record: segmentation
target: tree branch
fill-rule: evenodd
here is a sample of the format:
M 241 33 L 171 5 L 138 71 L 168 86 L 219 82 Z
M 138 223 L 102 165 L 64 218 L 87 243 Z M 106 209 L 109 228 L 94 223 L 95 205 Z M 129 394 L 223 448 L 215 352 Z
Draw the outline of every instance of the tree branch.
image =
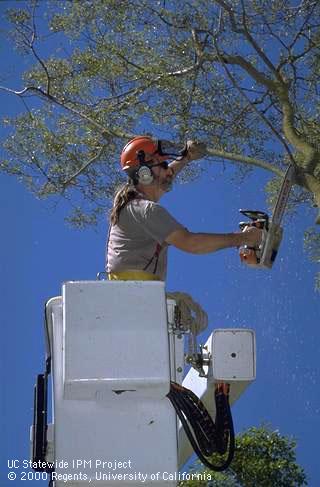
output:
M 101 146 L 97 154 L 87 161 L 83 166 L 67 179 L 68 180 L 63 181 L 62 185 L 64 189 L 75 179 L 82 173 L 93 163 L 98 160 L 102 153 L 104 148 L 104 146 Z
M 277 131 L 263 113 L 261 113 L 251 101 L 248 97 L 241 89 L 220 56 L 218 48 L 215 39 L 215 45 L 218 57 L 222 63 L 227 75 L 231 81 L 234 86 L 239 92 L 246 100 L 250 104 L 253 109 L 264 122 L 271 130 L 280 142 L 285 148 L 287 152 L 292 163 L 295 164 L 295 161 L 288 145 L 284 139 Z M 276 87 L 279 85 L 273 83 Z M 274 92 L 274 86 L 272 90 Z
M 246 164 L 250 166 L 255 166 L 273 173 L 280 177 L 283 177 L 284 173 L 282 170 L 275 166 L 262 160 L 246 156 L 239 154 L 232 153 L 207 147 L 207 154 L 211 156 L 217 157 L 223 159 L 229 160 Z
M 271 79 L 266 77 L 263 73 L 258 70 L 248 61 L 239 55 L 231 55 L 223 53 L 219 54 L 217 50 L 217 54 L 213 55 L 206 55 L 205 60 L 211 62 L 218 62 L 221 64 L 226 64 L 237 65 L 244 69 L 256 82 L 265 86 L 271 91 L 275 92 L 277 88 L 278 84 Z
M 85 114 L 67 105 L 62 101 L 58 100 L 55 96 L 45 92 L 40 88 L 32 87 L 33 86 L 27 87 L 20 91 L 16 91 L 12 89 L 6 87 L 0 86 L 0 90 L 3 90 L 7 92 L 15 95 L 21 97 L 25 96 L 29 92 L 34 92 L 43 98 L 55 104 L 72 113 L 80 118 L 85 120 L 91 125 L 97 129 L 103 136 L 112 136 L 124 138 L 130 138 L 134 135 L 127 133 L 108 129 L 97 122 Z
M 302 136 L 298 134 L 295 128 L 294 123 L 294 110 L 289 98 L 288 88 L 282 88 L 278 93 L 282 108 L 283 116 L 283 130 L 284 134 L 289 142 L 300 152 L 304 155 L 306 163 L 304 167 L 306 171 L 313 166 L 315 157 L 317 156 L 317 152 L 315 148 Z
M 295 43 L 297 42 L 299 38 L 302 34 L 304 29 L 308 23 L 316 7 L 318 2 L 316 1 L 315 1 L 309 12 L 303 22 L 299 30 L 299 32 L 297 32 L 294 38 L 289 46 L 289 52 L 293 48 Z
M 277 71 L 275 67 L 268 57 L 263 51 L 257 43 L 249 31 L 248 27 L 247 26 L 245 9 L 244 5 L 243 0 L 241 0 L 242 7 L 243 11 L 243 25 L 244 27 L 243 32 L 245 37 L 268 68 L 272 71 L 280 83 L 282 79 Z
M 47 80 L 47 84 L 46 91 L 49 95 L 50 89 L 50 82 L 51 82 L 49 73 L 47 68 L 44 62 L 40 57 L 36 51 L 34 45 L 34 43 L 37 37 L 36 31 L 35 18 L 35 12 L 37 4 L 37 1 L 35 1 L 33 6 L 32 15 L 32 27 L 33 29 L 30 44 L 29 46 L 34 56 L 43 69 L 45 73 Z

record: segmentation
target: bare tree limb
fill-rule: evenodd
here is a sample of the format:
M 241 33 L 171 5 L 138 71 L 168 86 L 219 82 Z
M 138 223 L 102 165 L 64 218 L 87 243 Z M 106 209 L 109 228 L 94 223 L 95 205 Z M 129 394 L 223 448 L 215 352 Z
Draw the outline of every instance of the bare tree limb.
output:
M 104 149 L 104 146 L 101 146 L 97 154 L 87 161 L 83 166 L 67 179 L 62 183 L 63 187 L 65 188 L 81 174 L 92 164 L 98 160 L 102 153 Z
M 265 76 L 262 72 L 257 69 L 248 61 L 239 55 L 232 55 L 224 53 L 219 53 L 219 55 L 217 50 L 217 54 L 212 55 L 208 54 L 206 55 L 205 59 L 210 62 L 218 62 L 221 64 L 225 64 L 237 65 L 244 69 L 256 82 L 265 86 L 270 90 L 274 92 L 277 89 L 278 83 L 271 79 Z
M 305 27 L 308 23 L 318 3 L 318 1 L 315 1 L 312 7 L 301 26 L 299 30 L 294 37 L 289 47 L 290 52 L 294 46 L 299 39 L 299 38 L 302 34 Z
M 280 89 L 282 90 L 277 93 L 281 102 L 283 115 L 283 131 L 286 137 L 291 144 L 300 152 L 304 155 L 306 162 L 305 167 L 306 171 L 312 165 L 317 154 L 316 149 L 301 135 L 299 135 L 295 128 L 294 123 L 294 109 L 289 98 L 288 87 Z
M 284 138 L 280 136 L 280 135 L 263 113 L 261 113 L 251 101 L 248 97 L 241 89 L 232 75 L 220 56 L 217 44 L 215 39 L 215 45 L 218 57 L 221 61 L 227 75 L 231 81 L 234 86 L 238 91 L 246 100 L 250 104 L 253 109 L 264 122 L 271 130 L 280 142 L 285 148 L 287 152 L 292 163 L 296 164 L 290 149 Z
M 37 37 L 35 21 L 35 12 L 37 5 L 37 1 L 34 1 L 32 13 L 32 24 L 33 30 L 31 38 L 30 45 L 29 46 L 34 56 L 43 69 L 45 73 L 47 80 L 47 84 L 46 91 L 48 95 L 50 91 L 50 82 L 51 82 L 49 73 L 47 68 L 44 62 L 40 57 L 36 51 L 34 44 Z
M 41 97 L 55 104 L 72 113 L 80 118 L 85 120 L 91 125 L 97 129 L 103 136 L 112 136 L 124 138 L 129 138 L 133 137 L 133 134 L 108 129 L 97 122 L 85 114 L 69 106 L 62 101 L 58 100 L 55 96 L 45 92 L 40 88 L 29 86 L 20 91 L 16 91 L 12 89 L 6 87 L 0 86 L 0 90 L 3 90 L 7 92 L 15 95 L 21 97 L 25 96 L 29 92 L 33 92 L 37 94 Z
M 250 166 L 255 166 L 273 173 L 280 177 L 281 177 L 285 174 L 282 170 L 275 166 L 262 160 L 246 156 L 239 154 L 232 153 L 207 147 L 207 154 L 211 156 L 217 157 L 223 159 L 242 163 L 246 164 Z
M 275 67 L 268 57 L 260 47 L 255 40 L 249 31 L 247 24 L 246 17 L 245 9 L 243 0 L 241 0 L 242 7 L 243 11 L 243 32 L 245 37 L 265 64 L 274 74 L 280 83 L 281 81 L 282 83 L 282 79 L 277 71 Z

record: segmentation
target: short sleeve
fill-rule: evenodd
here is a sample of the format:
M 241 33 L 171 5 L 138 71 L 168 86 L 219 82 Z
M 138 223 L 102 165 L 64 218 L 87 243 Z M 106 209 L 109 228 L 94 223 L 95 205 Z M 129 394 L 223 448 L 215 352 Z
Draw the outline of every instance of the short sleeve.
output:
M 171 233 L 179 229 L 184 228 L 167 210 L 158 204 L 153 202 L 148 201 L 144 209 L 143 213 L 140 213 L 140 222 L 143 226 L 143 228 L 146 233 L 160 244 L 162 244 Z

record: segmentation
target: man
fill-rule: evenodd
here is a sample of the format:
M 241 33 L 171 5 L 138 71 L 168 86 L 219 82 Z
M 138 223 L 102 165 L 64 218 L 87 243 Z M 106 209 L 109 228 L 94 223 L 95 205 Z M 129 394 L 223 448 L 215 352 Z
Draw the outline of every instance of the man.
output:
M 129 176 L 129 181 L 116 193 L 110 219 L 111 223 L 107 245 L 107 272 L 110 280 L 165 280 L 167 268 L 167 250 L 169 245 L 173 245 L 179 249 L 190 253 L 199 254 L 211 253 L 221 249 L 246 245 L 254 247 L 261 242 L 261 230 L 251 226 L 241 233 L 218 234 L 208 233 L 194 233 L 189 231 L 172 217 L 169 212 L 157 203 L 163 194 L 171 189 L 174 177 L 189 161 L 199 159 L 205 155 L 205 147 L 201 144 L 188 140 L 185 150 L 181 156 L 168 163 L 168 159 L 172 158 L 172 153 L 166 153 L 160 142 L 146 136 L 133 138 L 124 148 L 121 155 L 121 168 Z

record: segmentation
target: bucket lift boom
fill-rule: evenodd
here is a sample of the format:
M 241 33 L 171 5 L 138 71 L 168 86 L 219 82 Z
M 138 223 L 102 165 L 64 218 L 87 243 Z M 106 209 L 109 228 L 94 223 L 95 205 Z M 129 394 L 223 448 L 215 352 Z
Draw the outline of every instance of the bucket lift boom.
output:
M 210 336 L 205 345 L 198 352 L 194 335 L 182 322 L 177 303 L 172 297 L 167 300 L 163 282 L 123 281 L 75 281 L 63 283 L 62 297 L 52 298 L 46 305 L 46 336 L 47 348 L 45 373 L 38 376 L 35 392 L 35 406 L 34 423 L 31 429 L 32 458 L 36 470 L 47 472 L 54 487 L 63 487 L 67 479 L 71 486 L 80 487 L 92 482 L 99 487 L 140 485 L 143 480 L 148 485 L 176 487 L 180 470 L 193 453 L 189 440 L 167 396 L 172 388 L 172 382 L 182 385 L 201 399 L 211 416 L 216 414 L 215 391 L 217 384 L 226 383 L 230 388 L 230 404 L 234 403 L 255 378 L 255 336 L 251 329 L 217 329 Z M 52 423 L 47 425 L 47 385 L 50 372 L 52 376 Z M 193 366 L 184 378 L 185 361 L 184 350 L 186 337 L 193 345 L 187 353 L 187 362 Z

